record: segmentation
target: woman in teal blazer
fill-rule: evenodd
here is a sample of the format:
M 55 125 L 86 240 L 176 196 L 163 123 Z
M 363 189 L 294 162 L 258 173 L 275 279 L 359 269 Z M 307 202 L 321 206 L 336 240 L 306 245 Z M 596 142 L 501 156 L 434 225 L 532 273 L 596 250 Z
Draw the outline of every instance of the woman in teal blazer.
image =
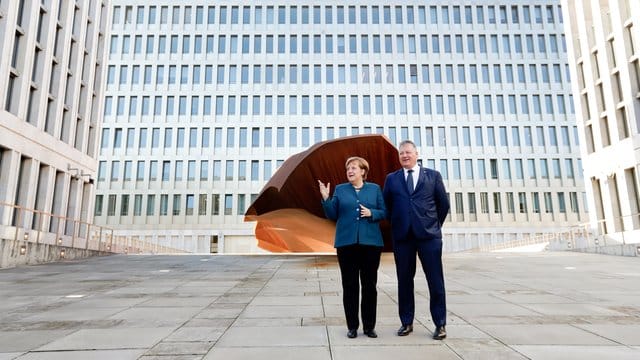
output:
M 318 180 L 320 192 L 323 199 L 322 204 L 326 217 L 336 222 L 335 246 L 341 273 L 343 292 L 343 303 L 348 329 L 347 337 L 356 338 L 359 325 L 358 308 L 359 308 L 360 282 L 362 286 L 362 305 L 361 312 L 364 334 L 373 338 L 378 337 L 375 331 L 377 298 L 377 275 L 383 243 L 379 222 L 386 217 L 386 209 L 381 189 L 377 184 L 365 182 L 369 167 L 368 163 L 365 159 L 358 157 L 350 157 L 345 163 L 348 182 L 336 186 L 332 197 L 329 197 L 330 189 L 330 183 L 325 184 Z

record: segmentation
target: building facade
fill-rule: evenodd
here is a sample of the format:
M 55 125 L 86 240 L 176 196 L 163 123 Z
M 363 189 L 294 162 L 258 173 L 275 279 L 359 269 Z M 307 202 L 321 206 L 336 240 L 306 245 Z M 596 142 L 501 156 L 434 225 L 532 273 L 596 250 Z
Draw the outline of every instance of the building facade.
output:
M 581 138 L 586 190 L 593 210 L 590 214 L 592 224 L 599 234 L 605 234 L 607 239 L 623 242 L 640 242 L 640 197 L 639 186 L 640 156 L 640 8 L 637 2 L 630 0 L 598 1 L 585 0 L 564 0 L 563 4 L 567 14 L 572 14 L 567 27 L 570 62 L 574 76 L 573 91 L 576 101 L 576 114 L 579 133 Z
M 243 222 L 243 213 L 283 160 L 317 142 L 352 134 L 383 133 L 394 143 L 411 138 L 418 146 L 422 164 L 442 172 L 452 203 L 446 234 L 445 250 L 468 248 L 561 229 L 588 220 L 561 10 L 559 1 L 508 1 L 498 5 L 489 0 L 457 5 L 449 1 L 402 1 L 394 4 L 382 1 L 356 1 L 347 5 L 337 1 L 197 1 L 192 2 L 113 0 L 107 72 L 95 208 L 95 221 L 147 241 L 197 252 L 256 252 L 252 223 Z
M 79 235 L 73 221 L 91 222 L 93 218 L 99 128 L 102 114 L 103 73 L 105 57 L 104 46 L 108 24 L 106 20 L 109 8 L 107 1 L 78 0 L 74 1 L 2 1 L 0 7 L 0 128 L 0 225 L 18 225 L 29 229 L 55 233 L 65 236 Z M 16 207 L 28 209 L 16 211 Z

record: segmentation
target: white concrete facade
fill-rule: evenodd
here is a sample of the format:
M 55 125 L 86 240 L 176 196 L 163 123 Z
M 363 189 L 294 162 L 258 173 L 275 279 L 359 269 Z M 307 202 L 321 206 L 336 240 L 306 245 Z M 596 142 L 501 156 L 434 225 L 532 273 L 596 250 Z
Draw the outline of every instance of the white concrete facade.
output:
M 568 41 L 571 68 L 574 75 L 573 91 L 576 102 L 576 117 L 581 141 L 587 194 L 593 210 L 590 215 L 592 226 L 609 238 L 622 242 L 640 243 L 640 206 L 639 181 L 640 161 L 640 7 L 637 1 L 629 0 L 597 1 L 593 0 L 562 0 L 566 14 L 571 14 L 567 27 Z
M 491 0 L 460 4 L 447 1 L 419 2 L 356 1 L 346 5 L 338 1 L 195 1 L 191 2 L 115 0 L 110 27 L 109 54 L 96 203 L 96 222 L 141 239 L 195 252 L 258 252 L 253 238 L 254 224 L 242 222 L 244 212 L 282 161 L 318 141 L 361 133 L 384 133 L 395 143 L 407 138 L 417 142 L 422 164 L 442 172 L 451 198 L 452 211 L 446 227 L 448 251 L 562 229 L 588 220 L 563 28 L 563 17 L 559 1 L 509 1 L 496 5 Z
M 38 229 L 68 235 L 74 231 L 72 221 L 66 223 L 46 215 L 36 221 L 29 212 L 18 220 L 12 206 L 17 206 L 84 222 L 92 222 L 97 159 L 98 137 L 102 114 L 103 71 L 105 58 L 104 46 L 108 9 L 107 1 L 56 1 L 52 0 L 32 1 L 1 1 L 0 6 L 0 127 L 0 203 L 0 225 L 16 225 L 16 221 L 23 221 L 27 229 Z

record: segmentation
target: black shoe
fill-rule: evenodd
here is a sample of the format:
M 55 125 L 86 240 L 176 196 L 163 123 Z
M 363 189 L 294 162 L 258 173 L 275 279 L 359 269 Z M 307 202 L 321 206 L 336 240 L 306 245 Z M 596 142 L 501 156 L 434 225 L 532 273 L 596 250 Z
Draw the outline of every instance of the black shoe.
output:
M 397 334 L 399 336 L 405 336 L 409 334 L 413 331 L 413 327 L 412 324 L 407 324 L 409 325 L 403 325 L 398 329 Z
M 377 338 L 378 336 L 375 330 L 374 329 L 370 329 L 368 330 L 364 330 L 364 334 L 370 338 Z
M 350 338 L 356 338 L 357 336 L 357 329 L 349 329 L 347 333 L 347 337 Z
M 447 335 L 446 333 L 445 326 L 443 325 L 441 326 L 437 326 L 433 334 L 433 339 L 437 340 L 441 340 L 445 339 Z

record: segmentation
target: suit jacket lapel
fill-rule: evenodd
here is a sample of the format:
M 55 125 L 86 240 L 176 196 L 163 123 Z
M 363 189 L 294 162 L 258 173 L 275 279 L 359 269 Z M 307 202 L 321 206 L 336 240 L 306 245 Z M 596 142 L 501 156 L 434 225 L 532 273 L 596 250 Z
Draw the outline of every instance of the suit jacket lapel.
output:
M 397 171 L 397 175 L 399 182 L 403 188 L 404 188 L 405 192 L 409 193 L 408 190 L 406 180 L 404 174 L 404 170 L 402 167 L 401 169 Z
M 419 168 L 419 174 L 417 182 L 414 187 L 414 192 L 418 190 L 420 186 L 424 183 L 425 179 L 424 169 L 421 165 Z

